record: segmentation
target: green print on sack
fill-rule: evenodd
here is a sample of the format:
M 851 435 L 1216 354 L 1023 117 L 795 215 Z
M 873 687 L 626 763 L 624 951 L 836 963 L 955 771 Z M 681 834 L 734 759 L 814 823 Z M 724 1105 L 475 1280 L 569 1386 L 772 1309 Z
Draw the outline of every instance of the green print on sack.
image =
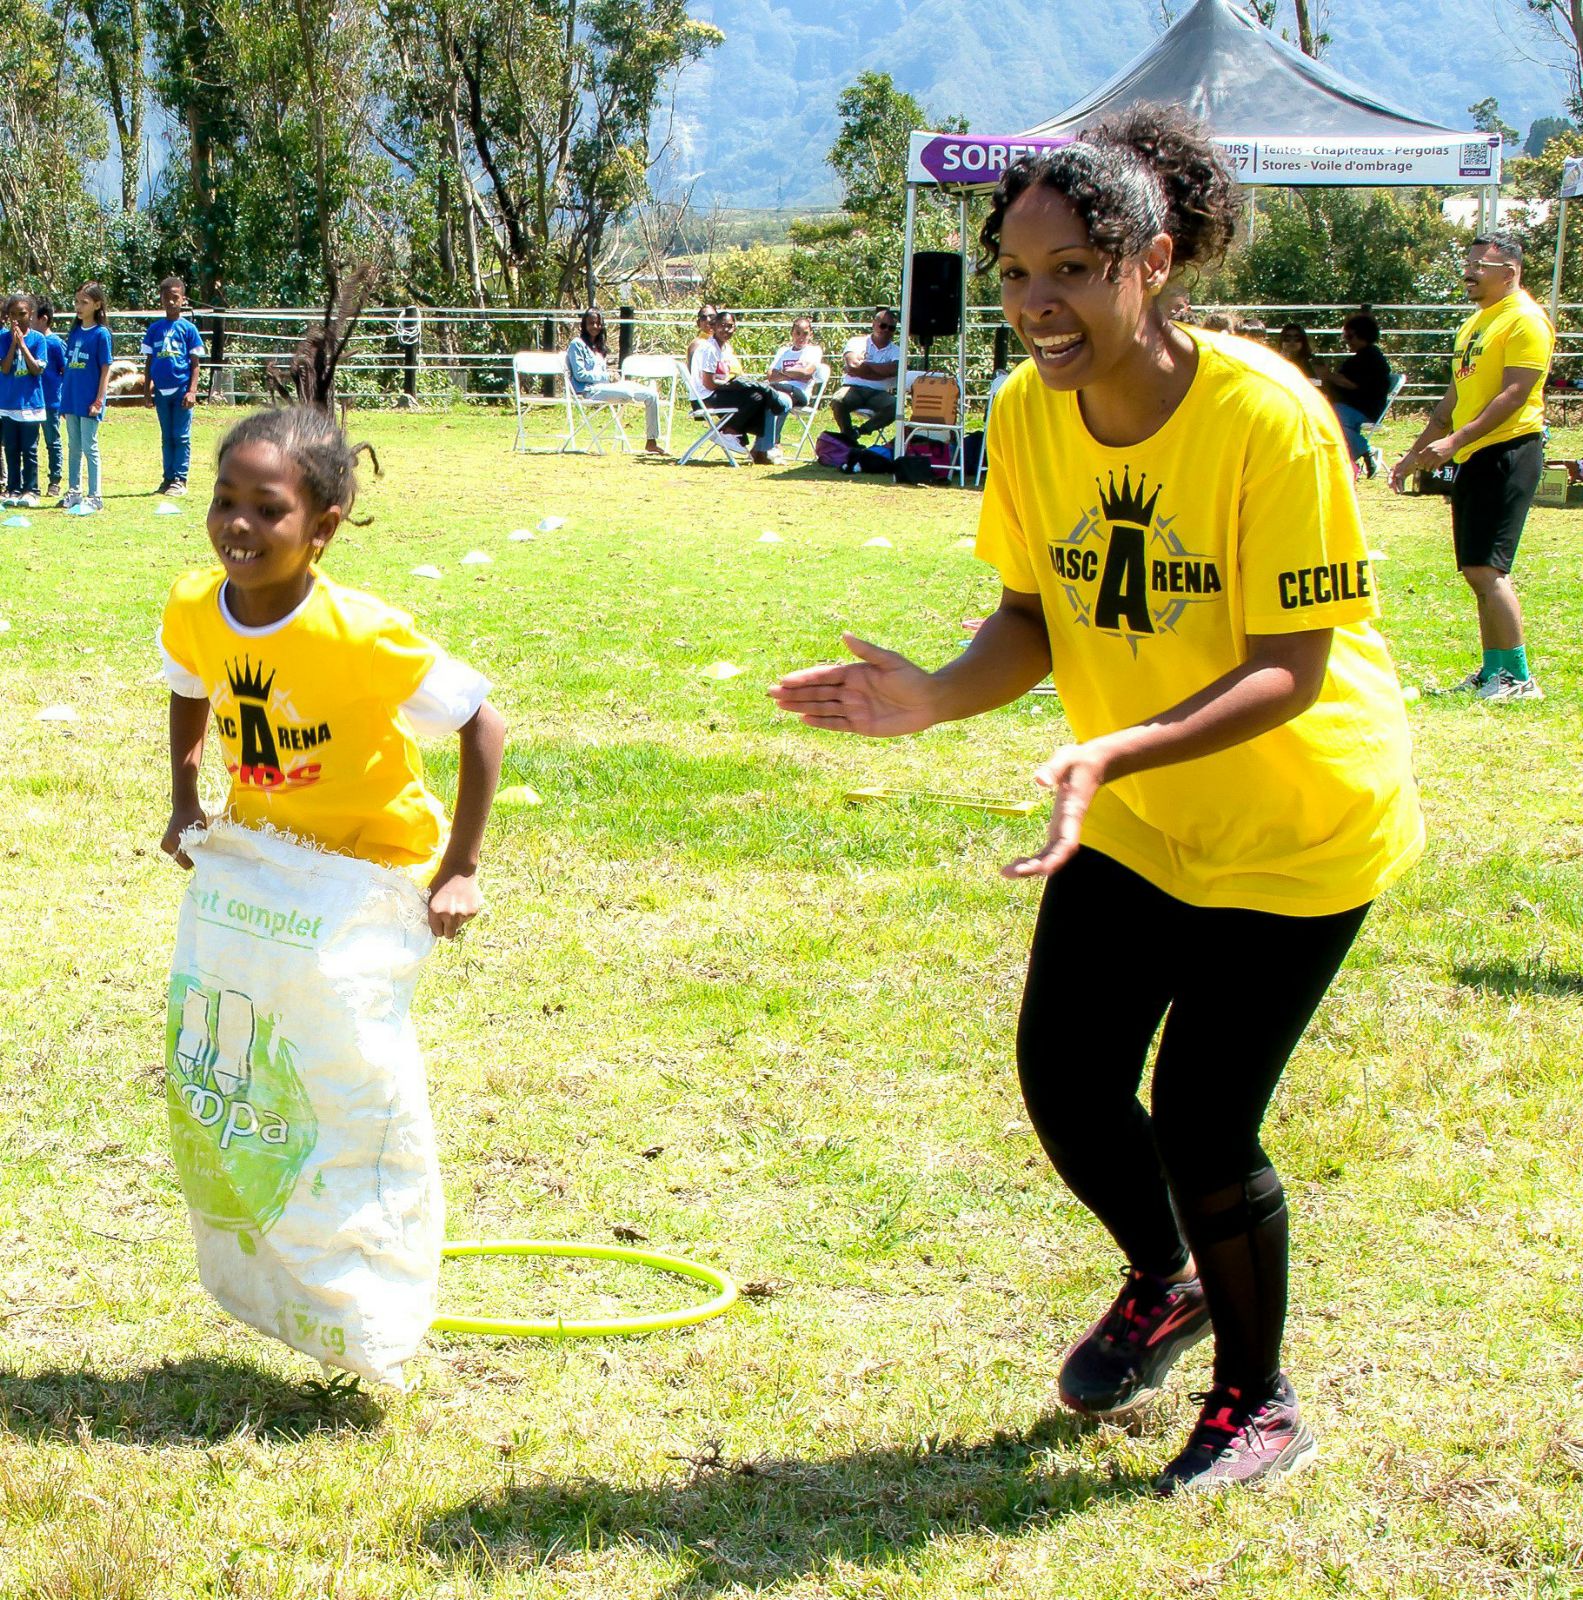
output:
M 317 1141 L 318 1122 L 295 1067 L 295 1048 L 276 1032 L 277 1018 L 259 1016 L 250 998 L 237 990 L 207 987 L 188 975 L 176 975 L 171 982 L 166 1032 L 167 1098 L 176 1164 L 189 1207 L 212 1227 L 237 1234 L 239 1247 L 249 1255 L 256 1249 L 252 1234 L 266 1234 L 279 1218 Z

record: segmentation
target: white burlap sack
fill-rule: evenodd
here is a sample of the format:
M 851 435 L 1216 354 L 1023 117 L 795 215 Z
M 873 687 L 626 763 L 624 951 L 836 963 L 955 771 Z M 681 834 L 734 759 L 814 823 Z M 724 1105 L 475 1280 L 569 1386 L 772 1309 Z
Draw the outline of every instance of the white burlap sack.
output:
M 231 1314 L 323 1362 L 396 1386 L 434 1317 L 444 1207 L 422 1062 L 408 1011 L 419 967 L 433 945 L 422 894 L 405 875 L 364 862 L 303 847 L 283 836 L 221 822 L 186 836 L 194 868 L 180 912 L 166 1032 L 167 1092 L 175 1160 L 187 1200 L 203 1284 Z

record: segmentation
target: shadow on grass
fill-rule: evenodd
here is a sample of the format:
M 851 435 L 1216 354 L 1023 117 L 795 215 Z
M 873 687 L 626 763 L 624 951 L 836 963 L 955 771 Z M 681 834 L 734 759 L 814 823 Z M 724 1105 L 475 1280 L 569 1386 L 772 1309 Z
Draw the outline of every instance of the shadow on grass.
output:
M 895 1564 L 920 1556 L 933 1539 L 972 1532 L 1007 1533 L 1090 1508 L 1104 1499 L 1148 1493 L 1153 1476 L 1088 1465 L 1051 1474 L 1038 1460 L 1042 1450 L 1071 1443 L 1084 1428 L 1075 1418 L 1046 1418 L 1024 1434 L 1001 1434 L 979 1442 L 948 1440 L 908 1447 L 868 1450 L 824 1460 L 764 1459 L 732 1463 L 709 1452 L 691 1462 L 692 1474 L 680 1482 L 627 1486 L 594 1481 L 513 1483 L 500 1494 L 474 1499 L 439 1517 L 424 1532 L 423 1543 L 470 1574 L 534 1568 L 564 1551 L 603 1551 L 634 1543 L 667 1558 L 680 1555 L 692 1569 L 669 1587 L 672 1596 L 705 1597 L 740 1586 L 758 1589 L 821 1573 L 832 1563 Z
M 290 1384 L 246 1364 L 194 1358 L 108 1376 L 85 1369 L 49 1369 L 27 1374 L 0 1369 L 0 1430 L 35 1441 L 76 1438 L 85 1428 L 92 1436 L 134 1445 L 212 1445 L 241 1432 L 264 1440 L 291 1440 L 319 1432 L 368 1431 L 382 1422 L 383 1408 L 371 1394 L 341 1381 Z
M 1459 963 L 1454 969 L 1454 976 L 1460 985 L 1478 988 L 1507 997 L 1524 996 L 1583 996 L 1583 973 L 1533 961 L 1502 959 Z

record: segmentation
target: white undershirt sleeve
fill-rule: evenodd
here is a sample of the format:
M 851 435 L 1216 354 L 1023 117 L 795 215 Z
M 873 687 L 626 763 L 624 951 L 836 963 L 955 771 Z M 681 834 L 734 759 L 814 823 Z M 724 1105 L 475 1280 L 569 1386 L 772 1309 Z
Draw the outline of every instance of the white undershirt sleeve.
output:
M 160 653 L 165 681 L 172 692 L 184 698 L 208 699 L 207 690 L 201 679 L 189 671 L 172 657 L 164 645 L 162 634 L 157 634 L 156 639 Z
M 437 737 L 456 732 L 472 719 L 486 698 L 491 685 L 483 675 L 449 655 L 440 654 L 417 690 L 400 708 L 419 737 Z

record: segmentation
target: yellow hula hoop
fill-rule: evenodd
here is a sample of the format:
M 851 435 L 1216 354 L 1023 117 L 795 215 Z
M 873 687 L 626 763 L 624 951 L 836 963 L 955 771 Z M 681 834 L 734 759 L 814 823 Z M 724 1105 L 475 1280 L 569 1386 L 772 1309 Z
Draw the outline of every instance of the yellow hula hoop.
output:
M 702 1304 L 673 1311 L 630 1317 L 579 1320 L 555 1319 L 532 1320 L 478 1316 L 437 1315 L 430 1327 L 438 1332 L 520 1337 L 571 1338 L 639 1335 L 687 1326 L 721 1315 L 736 1301 L 738 1291 L 733 1280 L 723 1271 L 678 1257 L 626 1246 L 582 1243 L 571 1241 L 506 1240 L 502 1241 L 452 1241 L 443 1245 L 443 1257 L 534 1256 L 617 1261 L 640 1265 L 702 1282 L 716 1291 L 713 1298 Z

